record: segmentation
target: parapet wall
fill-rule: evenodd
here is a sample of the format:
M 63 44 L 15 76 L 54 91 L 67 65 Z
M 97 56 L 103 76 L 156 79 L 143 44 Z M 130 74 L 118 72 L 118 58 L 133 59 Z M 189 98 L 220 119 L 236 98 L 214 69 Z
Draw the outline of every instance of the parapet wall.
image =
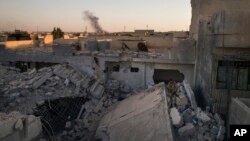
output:
M 6 41 L 5 43 L 5 47 L 11 49 L 13 49 L 21 47 L 30 47 L 34 45 L 34 41 L 32 40 L 25 40 L 23 41 Z

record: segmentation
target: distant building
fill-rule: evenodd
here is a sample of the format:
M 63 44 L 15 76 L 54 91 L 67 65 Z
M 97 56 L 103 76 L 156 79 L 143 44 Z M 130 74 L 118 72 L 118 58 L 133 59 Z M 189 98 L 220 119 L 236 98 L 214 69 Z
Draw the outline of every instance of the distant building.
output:
M 29 47 L 34 45 L 34 41 L 33 41 L 28 33 L 24 31 L 16 30 L 15 32 L 8 35 L 7 40 L 5 43 L 5 47 L 8 48 L 12 48 L 25 47 Z
M 48 44 L 52 44 L 53 42 L 53 35 L 49 34 L 45 35 L 44 39 L 44 43 L 48 45 Z
M 136 35 L 147 35 L 154 34 L 154 30 L 152 29 L 146 30 L 148 29 L 138 29 L 140 30 L 136 30 L 134 31 Z

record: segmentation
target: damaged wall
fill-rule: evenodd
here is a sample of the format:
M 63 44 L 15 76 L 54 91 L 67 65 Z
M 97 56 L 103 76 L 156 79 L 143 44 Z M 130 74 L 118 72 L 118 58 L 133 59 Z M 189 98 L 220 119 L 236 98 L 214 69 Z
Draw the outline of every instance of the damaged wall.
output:
M 206 20 L 211 18 L 214 13 L 221 11 L 231 11 L 236 10 L 249 9 L 250 5 L 250 1 L 248 0 L 191 0 L 192 12 L 192 17 L 191 21 L 190 30 L 191 35 L 197 39 L 197 35 L 199 28 L 199 21 L 202 20 Z
M 194 65 L 190 64 L 184 64 L 164 63 L 149 63 L 145 62 L 141 61 L 143 62 L 126 62 L 112 63 L 108 63 L 109 72 L 108 74 L 108 78 L 123 81 L 127 84 L 132 88 L 134 89 L 139 88 L 146 88 L 154 83 L 153 77 L 155 68 L 156 69 L 169 70 L 176 70 L 183 74 L 184 75 L 184 79 L 188 81 L 193 87 L 193 77 Z M 115 72 L 113 68 L 119 66 L 119 70 L 115 70 Z M 138 71 L 134 71 L 133 69 L 138 69 Z
M 240 66 L 235 64 L 236 61 L 245 64 L 250 60 L 249 56 L 250 52 L 249 45 L 250 45 L 249 36 L 250 28 L 249 24 L 250 10 L 234 10 L 232 11 L 223 11 L 215 13 L 207 20 L 203 20 L 199 22 L 199 26 L 197 46 L 196 50 L 195 83 L 196 90 L 198 93 L 197 97 L 201 104 L 208 105 L 213 104 L 213 110 L 222 113 L 226 114 L 228 110 L 228 99 L 230 96 L 237 97 L 249 97 L 249 89 L 240 89 L 240 87 L 235 88 L 234 83 L 232 71 L 233 67 L 239 68 L 240 67 L 244 67 L 248 69 L 247 65 Z M 223 72 L 223 76 L 225 76 L 225 85 L 223 88 L 219 85 L 218 85 L 221 80 L 218 78 L 219 74 L 219 65 L 224 61 L 234 63 L 230 67 Z M 243 83 L 238 81 L 237 83 Z M 245 76 L 247 79 L 248 75 Z

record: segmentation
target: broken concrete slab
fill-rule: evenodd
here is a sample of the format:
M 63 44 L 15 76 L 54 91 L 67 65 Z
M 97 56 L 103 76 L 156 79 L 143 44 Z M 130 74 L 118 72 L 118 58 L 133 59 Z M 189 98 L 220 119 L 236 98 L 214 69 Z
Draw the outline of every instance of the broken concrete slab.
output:
M 99 99 L 101 98 L 104 91 L 104 87 L 101 85 L 100 85 L 99 81 L 97 81 L 91 86 L 90 91 L 91 95 L 96 98 Z
M 108 113 L 102 120 L 96 133 L 104 128 L 107 128 L 107 136 L 103 137 L 103 136 L 96 135 L 96 138 L 103 139 L 108 137 L 110 141 L 136 141 L 140 140 L 149 141 L 153 140 L 162 141 L 169 140 L 167 141 L 172 141 L 173 139 L 172 133 L 171 124 L 168 112 L 168 104 L 166 98 L 165 84 L 161 83 L 151 88 L 134 95 L 133 95 L 122 101 L 115 107 L 115 109 Z
M 36 89 L 42 85 L 47 79 L 53 75 L 53 73 L 51 72 L 47 72 L 47 73 L 35 82 L 33 84 L 33 88 Z

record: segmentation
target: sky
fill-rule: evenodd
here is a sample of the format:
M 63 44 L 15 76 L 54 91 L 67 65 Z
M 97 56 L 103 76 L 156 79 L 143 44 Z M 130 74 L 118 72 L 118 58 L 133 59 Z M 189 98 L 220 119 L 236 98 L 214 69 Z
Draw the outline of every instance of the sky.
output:
M 147 29 L 153 29 L 156 31 L 166 31 L 189 30 L 191 19 L 191 7 L 190 0 L 0 0 L 0 31 L 12 31 L 16 28 L 17 29 L 32 31 L 52 31 L 54 27 L 59 27 L 66 32 L 80 32 L 85 31 L 86 26 L 89 32 L 93 31 L 88 21 L 84 20 L 82 12 L 87 10 L 91 12 L 96 16 L 99 17 L 99 23 L 105 31 L 114 32 L 124 31 L 124 26 L 126 31 L 132 31 L 135 29 Z

